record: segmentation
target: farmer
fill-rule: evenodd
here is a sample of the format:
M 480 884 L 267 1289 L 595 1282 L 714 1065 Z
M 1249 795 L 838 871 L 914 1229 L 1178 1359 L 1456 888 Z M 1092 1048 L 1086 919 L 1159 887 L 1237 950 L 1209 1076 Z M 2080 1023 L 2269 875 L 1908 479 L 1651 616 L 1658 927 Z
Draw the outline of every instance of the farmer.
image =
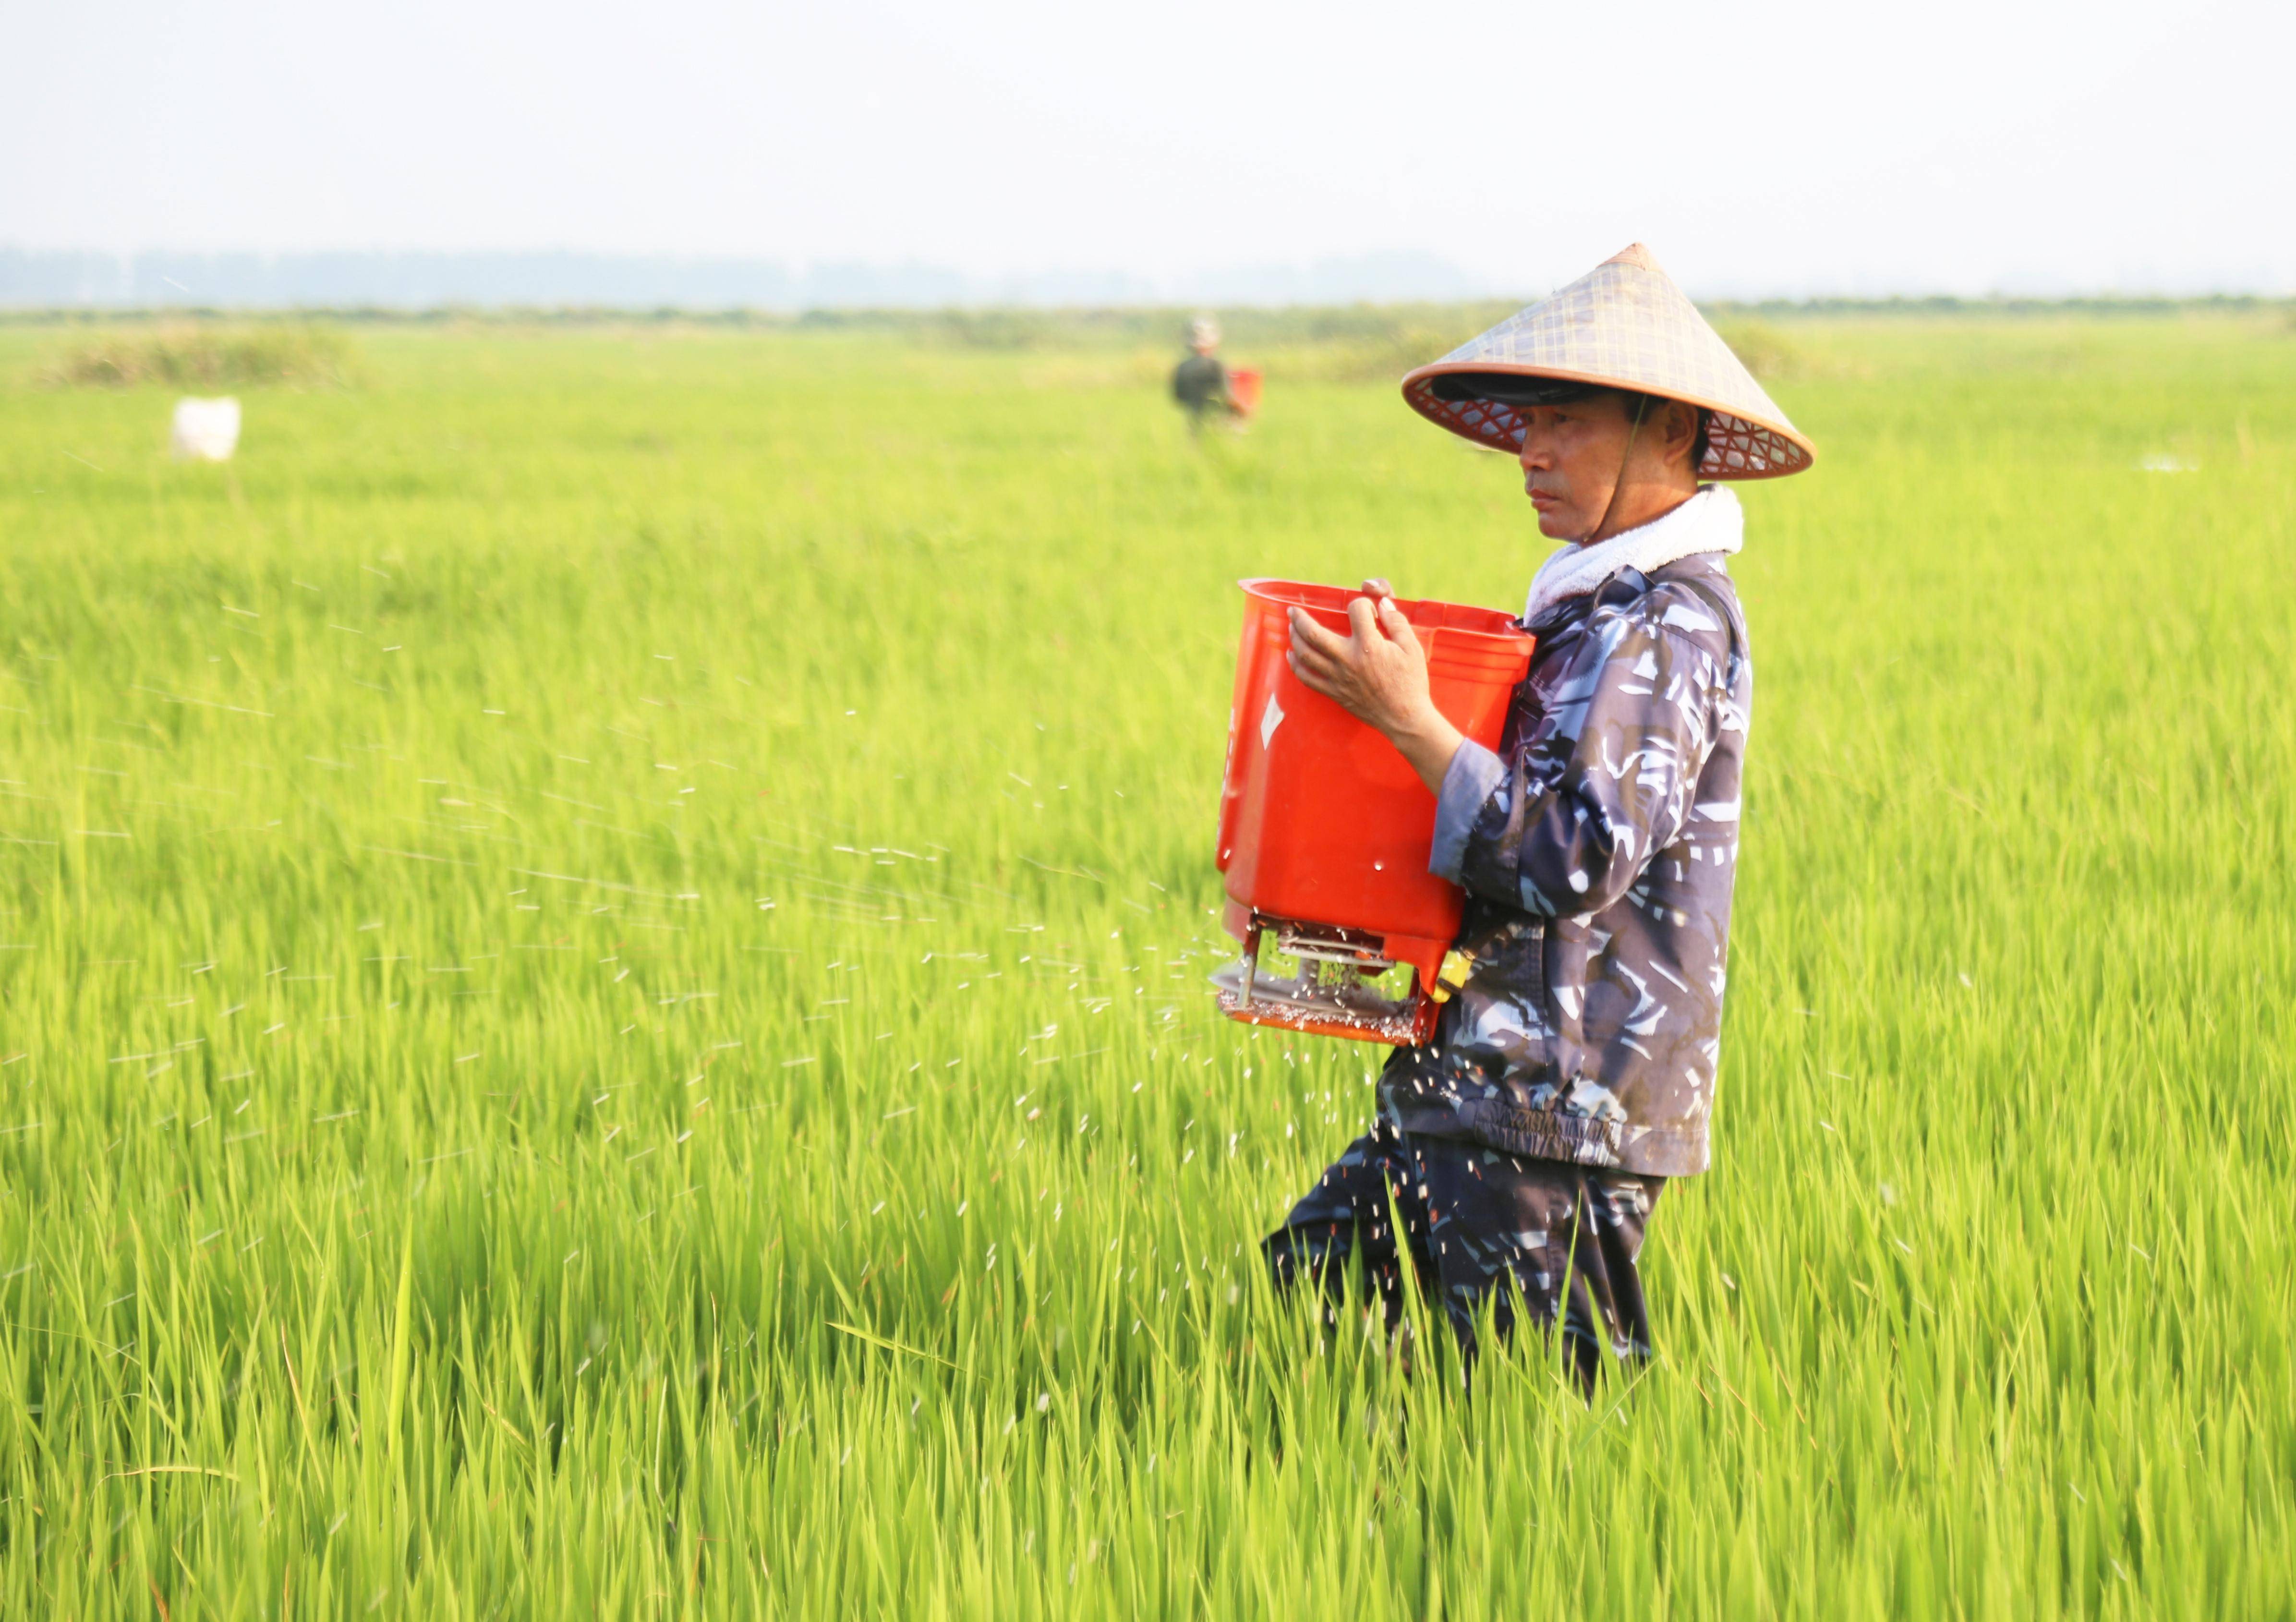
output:
M 1404 397 L 1420 413 L 1473 442 L 1514 454 L 1543 535 L 1562 543 L 1532 580 L 1523 619 L 1538 644 L 1496 753 L 1464 738 L 1431 703 L 1425 655 L 1384 581 L 1367 582 L 1343 636 L 1294 611 L 1289 662 L 1300 678 L 1386 736 L 1439 799 L 1430 868 L 1468 893 L 1460 938 L 1440 979 L 1450 990 L 1430 1042 L 1396 1050 L 1379 1080 L 1374 1118 L 1264 1243 L 1280 1286 L 1308 1274 L 1336 1305 L 1351 1255 L 1382 1299 L 1390 1335 L 1401 1318 L 1401 1254 L 1446 1311 L 1472 1366 L 1478 1308 L 1505 1339 L 1521 1311 L 1547 1329 L 1561 1318 L 1571 1372 L 1589 1394 L 1606 1356 L 1647 1357 L 1652 1344 L 1637 1258 L 1665 1182 L 1708 1167 L 1751 670 L 1745 627 L 1724 561 L 1742 547 L 1742 509 L 1718 480 L 1781 476 L 1809 466 L 1813 451 L 1644 249 L 1637 245 L 1404 381 Z
M 1192 433 L 1201 434 L 1207 413 L 1216 409 L 1234 415 L 1237 406 L 1231 394 L 1227 370 L 1216 354 L 1221 340 L 1220 329 L 1210 316 L 1201 316 L 1192 322 L 1189 332 L 1190 353 L 1174 370 L 1171 386 L 1175 400 L 1187 412 Z

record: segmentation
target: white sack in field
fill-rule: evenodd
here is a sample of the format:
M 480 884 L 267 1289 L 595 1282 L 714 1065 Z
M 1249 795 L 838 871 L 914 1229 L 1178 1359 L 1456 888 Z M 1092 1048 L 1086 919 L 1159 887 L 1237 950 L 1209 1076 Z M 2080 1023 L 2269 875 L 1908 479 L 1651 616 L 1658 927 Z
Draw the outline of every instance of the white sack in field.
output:
M 240 431 L 242 416 L 240 404 L 234 397 L 214 398 L 184 397 L 177 402 L 173 418 L 172 447 L 176 459 L 229 460 L 234 454 Z

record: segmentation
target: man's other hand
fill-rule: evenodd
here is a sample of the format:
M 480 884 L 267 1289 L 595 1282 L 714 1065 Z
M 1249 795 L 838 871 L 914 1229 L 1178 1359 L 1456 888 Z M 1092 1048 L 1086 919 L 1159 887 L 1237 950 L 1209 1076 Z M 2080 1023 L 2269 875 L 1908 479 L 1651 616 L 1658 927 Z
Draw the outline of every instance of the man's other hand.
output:
M 1463 737 L 1433 707 L 1424 651 L 1386 580 L 1365 581 L 1363 594 L 1348 603 L 1350 633 L 1345 635 L 1324 627 L 1301 610 L 1290 610 L 1289 667 L 1306 686 L 1326 696 L 1390 740 L 1431 791 L 1437 791 Z

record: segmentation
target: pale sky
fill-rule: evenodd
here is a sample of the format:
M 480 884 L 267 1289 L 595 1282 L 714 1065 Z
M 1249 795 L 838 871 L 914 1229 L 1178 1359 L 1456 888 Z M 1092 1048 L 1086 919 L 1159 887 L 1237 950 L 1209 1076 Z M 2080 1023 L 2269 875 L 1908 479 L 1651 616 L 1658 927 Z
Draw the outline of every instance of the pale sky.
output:
M 737 5 L 716 0 L 412 0 L 353 8 L 314 0 L 0 0 L 0 247 L 111 250 L 530 249 L 944 266 L 975 275 L 1119 270 L 1144 277 L 1404 251 L 1438 255 L 1496 291 L 1540 292 L 1638 238 L 1696 295 L 2296 290 L 2296 4 L 1940 0 L 1891 7 L 1802 1 L 1418 6 L 1185 0 L 1145 9 L 1050 0 L 824 0 Z

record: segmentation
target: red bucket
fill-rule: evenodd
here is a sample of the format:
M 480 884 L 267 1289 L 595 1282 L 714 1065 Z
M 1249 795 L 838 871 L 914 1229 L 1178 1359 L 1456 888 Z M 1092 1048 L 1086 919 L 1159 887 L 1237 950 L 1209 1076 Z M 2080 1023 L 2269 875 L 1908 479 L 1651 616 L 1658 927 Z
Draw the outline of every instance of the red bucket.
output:
M 1241 582 L 1248 602 L 1234 691 L 1218 850 L 1229 904 L 1225 922 L 1250 955 L 1223 984 L 1222 1004 L 1236 1017 L 1300 1029 L 1388 1041 L 1422 1040 L 1433 1022 L 1435 974 L 1460 925 L 1464 892 L 1427 871 L 1437 800 L 1383 736 L 1299 681 L 1287 664 L 1289 609 L 1302 608 L 1325 627 L 1347 633 L 1346 605 L 1358 592 L 1266 578 Z M 1534 640 L 1503 611 L 1427 601 L 1398 600 L 1428 655 L 1431 695 L 1437 709 L 1468 737 L 1489 748 L 1498 744 L 1513 690 L 1528 672 Z M 1263 994 L 1252 965 L 1266 930 L 1304 965 L 1297 995 Z M 1407 964 L 1416 975 L 1408 1003 L 1362 995 L 1361 976 Z M 1313 964 L 1338 965 L 1355 976 L 1336 1003 L 1309 985 Z
M 1259 369 L 1239 367 L 1228 371 L 1229 395 L 1238 414 L 1247 419 L 1256 414 L 1261 402 L 1263 374 Z

